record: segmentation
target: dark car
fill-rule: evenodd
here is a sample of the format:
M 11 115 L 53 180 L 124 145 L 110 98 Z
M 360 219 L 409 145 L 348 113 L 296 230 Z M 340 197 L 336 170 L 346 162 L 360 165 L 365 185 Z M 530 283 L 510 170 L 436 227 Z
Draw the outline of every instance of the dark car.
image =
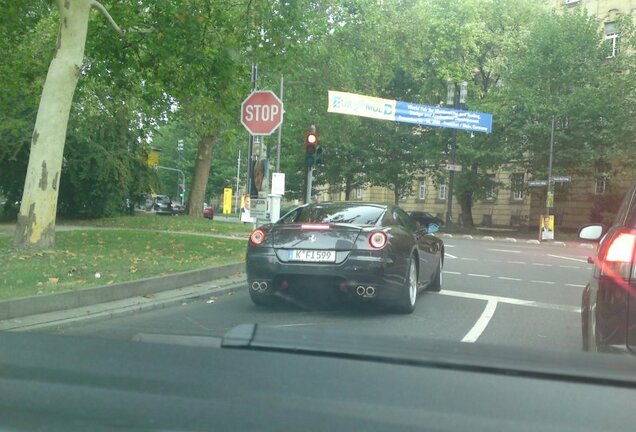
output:
M 432 223 L 440 227 L 444 225 L 444 221 L 440 218 L 430 213 L 422 211 L 412 211 L 408 212 L 409 216 L 417 223 L 422 227 L 426 227 Z
M 590 351 L 630 351 L 636 354 L 636 268 L 634 259 L 636 243 L 636 183 L 634 183 L 623 201 L 613 224 L 609 229 L 601 224 L 586 225 L 579 230 L 579 238 L 586 240 L 600 240 L 595 257 L 589 259 L 594 262 L 593 275 L 584 290 L 582 298 L 582 325 L 583 349 Z
M 251 233 L 247 249 L 246 269 L 250 295 L 255 304 L 271 306 L 291 291 L 304 291 L 325 288 L 343 297 L 363 301 L 377 301 L 389 304 L 399 313 L 410 313 L 414 310 L 418 292 L 422 287 L 436 292 L 441 289 L 444 246 L 442 240 L 430 234 L 438 228 L 430 224 L 430 230 L 418 227 L 401 208 L 391 205 L 354 202 L 335 202 L 305 205 L 295 209 L 275 223 L 262 226 Z
M 173 215 L 173 204 L 170 198 L 166 195 L 157 195 L 153 198 L 152 209 L 156 214 L 161 215 Z

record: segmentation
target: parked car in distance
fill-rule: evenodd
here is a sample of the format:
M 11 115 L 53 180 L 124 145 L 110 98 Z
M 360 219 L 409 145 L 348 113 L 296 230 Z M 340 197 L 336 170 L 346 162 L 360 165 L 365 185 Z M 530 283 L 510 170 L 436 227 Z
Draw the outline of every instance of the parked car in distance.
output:
M 173 215 L 173 207 L 172 202 L 169 196 L 165 195 L 157 195 L 153 197 L 152 209 L 156 214 L 161 215 Z
M 444 225 L 444 221 L 440 218 L 430 213 L 423 211 L 411 211 L 407 213 L 413 220 L 421 226 L 425 227 L 432 223 L 433 223 L 440 227 Z
M 581 308 L 583 349 L 587 351 L 626 352 L 636 353 L 636 267 L 635 263 L 636 233 L 636 181 L 625 197 L 612 225 L 609 229 L 603 224 L 592 224 L 584 226 L 579 230 L 578 237 L 583 240 L 600 241 L 594 257 L 587 260 L 594 263 L 593 273 L 583 292 Z
M 173 201 L 172 206 L 172 214 L 175 215 L 180 215 L 184 214 L 185 210 L 185 207 L 179 203 L 174 203 Z
M 214 208 L 210 206 L 206 205 L 204 205 L 203 213 L 203 217 L 210 220 L 213 220 L 214 216 Z
M 300 206 L 272 224 L 263 225 L 251 233 L 247 247 L 246 266 L 249 293 L 254 303 L 261 305 L 272 305 L 284 298 L 325 289 L 344 300 L 383 303 L 401 314 L 414 312 L 418 292 L 422 289 L 437 291 L 441 290 L 444 245 L 442 240 L 432 235 L 439 228 L 434 224 L 421 228 L 400 208 L 393 205 L 353 202 L 327 202 Z

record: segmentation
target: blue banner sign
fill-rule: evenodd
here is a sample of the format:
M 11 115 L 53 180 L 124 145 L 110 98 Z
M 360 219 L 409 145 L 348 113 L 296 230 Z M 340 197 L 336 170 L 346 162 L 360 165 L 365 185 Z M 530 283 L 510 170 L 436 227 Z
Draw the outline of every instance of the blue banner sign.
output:
M 359 116 L 420 125 L 455 129 L 475 132 L 492 133 L 492 114 L 424 105 L 378 98 L 344 92 L 328 91 L 328 112 Z

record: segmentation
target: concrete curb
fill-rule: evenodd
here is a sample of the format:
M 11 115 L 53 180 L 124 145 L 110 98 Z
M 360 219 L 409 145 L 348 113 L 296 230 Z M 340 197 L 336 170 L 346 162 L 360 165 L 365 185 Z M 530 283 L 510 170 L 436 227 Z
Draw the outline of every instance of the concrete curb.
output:
M 147 295 L 189 286 L 228 277 L 235 274 L 244 272 L 245 263 L 235 263 L 227 265 L 143 279 L 116 284 L 73 291 L 68 291 L 46 295 L 20 298 L 0 301 L 0 321 L 51 312 L 60 311 Z
M 87 324 L 122 317 L 130 316 L 142 312 L 162 309 L 185 304 L 191 301 L 209 297 L 214 299 L 223 295 L 230 295 L 235 291 L 245 287 L 244 279 L 235 278 L 225 285 L 211 285 L 204 287 L 194 287 L 183 289 L 176 289 L 160 293 L 156 296 L 144 296 L 79 308 L 30 316 L 22 318 L 17 318 L 0 322 L 0 331 L 59 331 L 82 324 Z

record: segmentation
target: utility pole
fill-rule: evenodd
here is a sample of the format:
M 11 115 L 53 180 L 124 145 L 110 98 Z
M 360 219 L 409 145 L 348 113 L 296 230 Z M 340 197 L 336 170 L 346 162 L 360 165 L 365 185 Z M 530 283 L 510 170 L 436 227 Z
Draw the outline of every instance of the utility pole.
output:
M 552 175 L 553 154 L 554 142 L 555 121 L 555 117 L 553 114 L 551 124 L 550 147 L 549 153 L 548 172 L 548 180 L 546 202 L 546 210 L 545 215 L 547 216 L 552 214 L 552 209 L 554 205 L 554 183 Z
M 456 109 L 461 109 L 465 104 L 466 100 L 468 83 L 465 81 L 460 84 L 459 92 L 456 91 L 456 84 L 453 82 L 449 83 L 447 89 L 447 104 L 452 106 Z M 449 170 L 449 176 L 447 198 L 446 226 L 450 228 L 453 223 L 452 210 L 453 198 L 454 178 L 455 170 Z M 457 130 L 453 128 L 451 142 L 449 146 L 450 165 L 455 165 L 456 150 L 457 144 Z
M 252 197 L 252 188 L 253 166 L 253 151 L 254 137 L 250 132 L 248 142 L 248 151 L 247 158 L 248 162 L 247 173 L 247 184 L 246 188 L 247 196 Z M 251 90 L 253 93 L 256 89 L 257 77 L 258 70 L 257 65 L 253 63 L 251 73 Z

